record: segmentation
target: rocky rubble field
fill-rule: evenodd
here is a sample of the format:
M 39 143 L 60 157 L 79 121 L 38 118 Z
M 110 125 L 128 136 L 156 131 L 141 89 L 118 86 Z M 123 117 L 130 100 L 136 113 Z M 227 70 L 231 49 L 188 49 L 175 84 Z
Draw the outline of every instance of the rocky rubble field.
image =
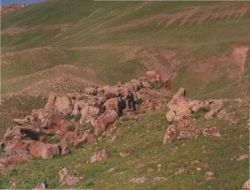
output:
M 31 159 L 34 157 L 40 157 L 43 159 L 49 159 L 56 155 L 65 155 L 70 153 L 68 146 L 72 146 L 75 148 L 80 145 L 87 142 L 92 142 L 94 138 L 102 135 L 111 124 L 118 120 L 116 108 L 118 94 L 126 95 L 131 90 L 141 102 L 139 112 L 157 109 L 165 108 L 165 97 L 168 90 L 160 79 L 157 71 L 146 72 L 146 76 L 139 79 L 134 79 L 124 84 L 118 84 L 114 86 L 92 87 L 86 88 L 83 94 L 69 94 L 65 96 L 57 96 L 55 93 L 50 95 L 44 109 L 34 109 L 31 114 L 22 119 L 13 119 L 13 126 L 8 128 L 1 143 L 1 147 L 4 151 L 4 155 L 0 161 L 1 170 L 9 166 L 18 164 L 23 161 Z M 164 87 L 158 90 L 153 88 L 155 84 Z M 59 143 L 49 143 L 49 139 L 56 139 Z M 127 112 L 127 115 L 137 113 Z

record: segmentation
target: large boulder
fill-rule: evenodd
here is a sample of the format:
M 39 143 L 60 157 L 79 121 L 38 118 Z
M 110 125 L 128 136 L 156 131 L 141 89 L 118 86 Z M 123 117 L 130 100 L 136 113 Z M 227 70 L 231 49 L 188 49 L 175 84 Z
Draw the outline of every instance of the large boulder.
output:
M 44 110 L 51 111 L 55 108 L 54 107 L 56 97 L 57 96 L 53 93 L 49 95 L 48 100 L 44 108 L 46 109 Z
M 94 134 L 97 136 L 101 135 L 107 128 L 108 126 L 117 120 L 118 116 L 117 117 L 117 112 L 113 110 L 105 112 L 102 116 L 101 116 L 96 119 L 92 120 L 92 123 L 91 121 L 93 128 L 94 126 Z
M 17 140 L 13 140 L 9 142 L 8 142 L 4 148 L 4 154 L 2 158 L 0 160 L 0 168 L 6 169 L 7 167 L 11 165 L 15 165 L 20 163 L 23 161 L 29 160 L 32 159 L 32 155 L 30 154 L 29 149 L 30 145 L 35 141 L 29 140 L 21 140 L 23 141 Z
M 21 131 L 20 127 L 16 126 L 11 126 L 13 127 L 9 127 L 6 131 L 3 138 L 4 140 L 4 142 L 12 140 L 20 140 L 22 138 Z
M 31 145 L 30 149 L 32 156 L 37 157 L 41 157 L 43 159 L 50 159 L 56 155 L 59 155 L 60 154 L 60 150 L 58 145 L 44 143 L 42 142 L 36 142 Z
M 32 114 L 31 114 L 34 119 L 34 120 L 39 122 L 41 127 L 44 128 L 49 128 L 51 124 L 51 118 L 52 112 L 45 109 L 34 109 L 33 111 L 32 109 Z
M 108 111 L 112 110 L 116 110 L 117 108 L 117 98 L 111 98 L 109 99 L 105 102 L 103 106 L 105 107 L 105 110 L 110 110 Z
M 192 113 L 196 112 L 200 109 L 205 107 L 205 106 L 204 102 L 201 101 L 188 99 L 184 97 L 185 95 L 185 90 L 184 88 L 180 88 L 176 94 L 175 94 L 171 100 L 167 105 L 167 106 L 169 110 L 166 114 L 166 117 L 169 122 L 171 122 L 176 121 L 185 117 L 187 117 L 191 116 Z
M 84 107 L 88 105 L 85 100 L 78 100 L 80 101 L 76 101 L 74 105 L 73 112 L 72 110 L 72 115 L 76 116 L 76 115 L 80 113 L 80 112 Z
M 62 96 L 64 97 L 56 97 L 55 102 L 55 110 L 59 112 L 60 113 L 64 114 L 68 114 L 68 113 L 72 112 L 73 108 L 72 102 L 70 98 L 66 96 Z
M 87 105 L 86 106 L 82 108 L 80 112 L 81 114 L 81 118 L 80 120 L 82 124 L 91 122 L 92 119 L 96 118 L 99 114 L 100 109 L 96 107 Z

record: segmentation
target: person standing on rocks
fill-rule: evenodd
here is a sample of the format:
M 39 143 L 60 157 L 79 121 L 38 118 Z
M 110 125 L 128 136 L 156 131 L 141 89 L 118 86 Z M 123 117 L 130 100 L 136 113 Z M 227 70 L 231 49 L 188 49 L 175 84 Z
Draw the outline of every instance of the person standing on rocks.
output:
M 128 94 L 126 98 L 127 100 L 129 109 L 133 109 L 131 110 L 136 111 L 136 105 L 135 107 L 136 102 L 135 101 L 134 96 L 131 91 L 128 91 Z
M 126 102 L 123 97 L 122 94 L 120 94 L 118 95 L 117 104 L 117 111 L 118 117 L 121 117 L 123 115 L 123 111 L 126 107 Z

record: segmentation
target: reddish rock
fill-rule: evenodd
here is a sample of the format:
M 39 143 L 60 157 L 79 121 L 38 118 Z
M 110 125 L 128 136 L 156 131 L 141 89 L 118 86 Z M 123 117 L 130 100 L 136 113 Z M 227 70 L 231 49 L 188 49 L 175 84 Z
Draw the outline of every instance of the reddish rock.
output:
M 31 189 L 33 190 L 45 190 L 46 188 L 46 184 L 43 182 L 38 184 L 33 188 Z
M 161 177 L 157 176 L 153 178 L 153 181 L 156 182 L 162 182 L 167 180 L 167 178 L 163 177 Z
M 117 113 L 114 111 L 109 111 L 107 112 L 95 120 L 92 121 L 92 124 L 94 128 L 94 134 L 97 136 L 101 135 L 107 128 L 108 126 L 117 120 Z
M 122 151 L 119 153 L 120 156 L 124 158 L 124 157 L 128 157 L 130 154 L 130 150 L 128 149 L 126 149 Z
M 146 178 L 144 177 L 139 177 L 137 178 L 133 178 L 128 181 L 135 184 L 143 184 L 146 180 Z
M 243 154 L 241 155 L 232 157 L 231 160 L 233 160 L 240 161 L 245 160 L 249 158 L 249 155 L 247 154 Z
M 72 102 L 70 98 L 66 96 L 62 96 L 64 97 L 56 97 L 54 105 L 54 109 L 60 113 L 65 114 L 65 115 L 69 113 L 73 110 L 73 107 Z
M 242 188 L 242 190 L 250 190 L 250 179 L 248 179 L 244 184 Z
M 167 144 L 171 143 L 174 139 L 176 139 L 178 134 L 178 130 L 177 130 L 176 126 L 172 125 L 170 125 L 166 130 L 163 140 L 163 144 Z
M 183 129 L 181 130 L 177 138 L 178 139 L 182 139 L 186 140 L 190 139 L 195 138 L 198 136 L 199 132 L 199 130 L 195 127 L 188 127 L 190 128 Z
M 154 82 L 160 82 L 161 80 L 161 76 L 160 72 L 153 70 L 151 71 L 147 71 L 145 74 L 145 75 L 149 81 Z
M 106 160 L 108 158 L 108 154 L 106 150 L 101 150 L 96 152 L 91 156 L 90 161 L 92 163 L 99 161 Z
M 70 185 L 72 185 L 78 182 L 82 179 L 84 178 L 82 177 L 77 177 L 72 174 L 67 168 L 63 168 L 59 171 L 60 183 Z
M 98 93 L 97 89 L 93 87 L 87 87 L 89 88 L 85 88 L 84 91 L 86 94 L 91 95 L 97 95 Z
M 204 136 L 213 138 L 217 138 L 221 137 L 221 135 L 219 131 L 216 127 L 205 127 L 207 128 L 203 129 L 202 133 Z
M 59 155 L 60 153 L 59 146 L 57 145 L 48 144 L 41 142 L 35 142 L 35 143 L 31 145 L 30 149 L 32 156 L 37 157 L 41 157 L 43 159 L 49 159 L 55 156 L 55 155 Z
M 207 171 L 205 175 L 205 179 L 207 180 L 211 180 L 214 179 L 214 173 L 211 171 Z

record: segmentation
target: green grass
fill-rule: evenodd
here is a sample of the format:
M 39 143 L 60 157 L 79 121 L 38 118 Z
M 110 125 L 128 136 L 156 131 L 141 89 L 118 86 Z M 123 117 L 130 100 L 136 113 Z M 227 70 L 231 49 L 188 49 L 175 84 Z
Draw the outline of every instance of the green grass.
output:
M 48 188 L 70 188 L 67 186 L 59 184 L 58 172 L 61 168 L 66 167 L 70 168 L 78 176 L 84 176 L 83 180 L 72 187 L 77 188 L 112 189 L 201 189 L 240 189 L 242 185 L 248 177 L 248 160 L 238 162 L 229 160 L 232 156 L 243 154 L 248 152 L 248 135 L 245 125 L 247 121 L 246 106 L 239 107 L 235 104 L 229 104 L 234 111 L 235 108 L 240 117 L 240 124 L 236 126 L 229 126 L 227 122 L 222 120 L 204 121 L 201 116 L 197 118 L 199 128 L 203 128 L 207 124 L 214 125 L 218 127 L 222 135 L 222 139 L 211 139 L 200 136 L 197 139 L 176 141 L 169 145 L 162 145 L 162 139 L 166 128 L 168 124 L 165 118 L 165 112 L 155 112 L 145 115 L 140 115 L 137 120 L 130 117 L 124 118 L 116 124 L 117 130 L 113 133 L 118 138 L 113 142 L 108 138 L 99 138 L 94 143 L 85 145 L 73 151 L 70 155 L 62 157 L 56 157 L 50 160 L 45 160 L 36 159 L 24 163 L 2 175 L 0 179 L 0 188 L 9 188 L 12 181 L 16 182 L 18 188 L 31 188 L 41 181 L 45 181 L 49 184 Z M 101 149 L 106 149 L 109 153 L 109 157 L 107 160 L 95 163 L 89 163 L 89 159 L 94 152 Z M 144 184 L 137 185 L 129 183 L 129 180 L 134 177 L 141 177 L 146 176 L 147 180 Z M 213 171 L 215 174 L 215 179 L 207 182 L 204 177 L 206 171 Z M 119 152 L 125 149 L 129 149 L 131 153 L 128 157 L 124 158 L 119 156 Z M 164 182 L 152 182 L 154 176 L 162 176 L 168 179 Z M 178 175 L 175 174 L 179 168 L 184 168 L 186 172 Z M 190 164 L 195 160 L 199 160 L 198 164 Z M 157 169 L 157 164 L 161 164 L 161 170 Z M 114 172 L 108 173 L 110 168 L 114 168 Z M 197 171 L 198 166 L 202 171 Z M 244 137 L 239 138 L 240 134 Z M 205 149 L 206 153 L 202 153 Z

